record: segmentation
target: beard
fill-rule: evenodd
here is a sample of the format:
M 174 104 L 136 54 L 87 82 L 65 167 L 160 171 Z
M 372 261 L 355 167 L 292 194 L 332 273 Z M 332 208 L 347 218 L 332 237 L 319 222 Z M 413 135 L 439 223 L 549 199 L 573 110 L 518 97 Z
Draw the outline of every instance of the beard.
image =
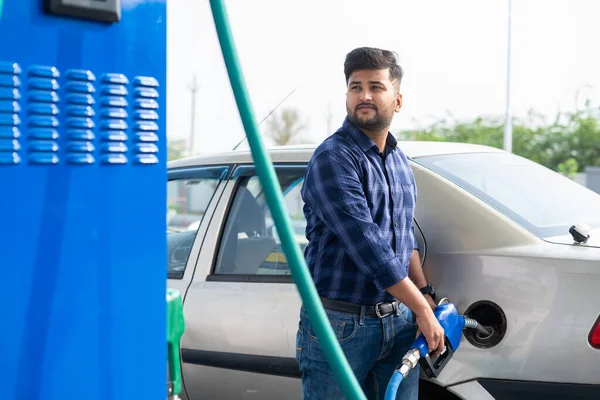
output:
M 357 109 L 366 104 L 360 104 L 355 107 L 353 112 L 347 107 L 348 116 L 350 120 L 357 128 L 362 129 L 369 131 L 380 131 L 386 129 L 388 129 L 391 124 L 393 114 L 387 115 L 380 113 L 378 109 L 375 105 L 369 104 L 369 106 L 373 108 L 375 115 L 371 116 L 373 117 L 360 116 L 361 111 Z

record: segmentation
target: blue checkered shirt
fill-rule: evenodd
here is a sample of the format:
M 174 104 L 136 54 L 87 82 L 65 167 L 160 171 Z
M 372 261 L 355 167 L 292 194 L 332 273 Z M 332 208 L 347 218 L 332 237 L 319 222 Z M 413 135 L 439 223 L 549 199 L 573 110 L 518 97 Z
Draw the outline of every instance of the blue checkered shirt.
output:
M 306 231 L 308 242 L 305 252 L 307 264 L 320 296 L 365 305 L 373 305 L 382 301 L 395 300 L 385 289 L 393 285 L 408 276 L 409 261 L 414 249 L 418 249 L 414 234 L 413 219 L 417 193 L 413 173 L 406 157 L 398 147 L 396 139 L 388 132 L 385 151 L 381 153 L 375 143 L 357 128 L 346 118 L 341 128 L 322 143 L 315 151 L 306 169 L 305 180 L 301 191 L 307 225 Z

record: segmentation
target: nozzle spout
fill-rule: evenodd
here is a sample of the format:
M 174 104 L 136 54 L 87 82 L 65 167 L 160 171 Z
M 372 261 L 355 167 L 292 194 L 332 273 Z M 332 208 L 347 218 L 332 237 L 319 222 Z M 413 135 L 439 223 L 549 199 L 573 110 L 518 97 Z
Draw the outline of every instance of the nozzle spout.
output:
M 465 317 L 465 327 L 467 328 L 471 328 L 475 329 L 479 332 L 485 337 L 489 336 L 494 332 L 492 332 L 484 327 L 480 324 L 474 319 Z

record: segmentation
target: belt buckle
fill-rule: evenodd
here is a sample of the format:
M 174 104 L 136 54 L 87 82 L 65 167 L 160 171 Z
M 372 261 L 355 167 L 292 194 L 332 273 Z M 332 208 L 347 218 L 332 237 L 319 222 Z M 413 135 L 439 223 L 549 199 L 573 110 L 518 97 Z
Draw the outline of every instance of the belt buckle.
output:
M 381 314 L 380 309 L 379 307 L 383 304 L 387 303 L 385 302 L 380 302 L 375 305 L 375 312 L 377 316 L 377 317 L 381 319 L 386 317 L 389 315 L 391 315 L 391 313 L 386 313 L 385 315 Z

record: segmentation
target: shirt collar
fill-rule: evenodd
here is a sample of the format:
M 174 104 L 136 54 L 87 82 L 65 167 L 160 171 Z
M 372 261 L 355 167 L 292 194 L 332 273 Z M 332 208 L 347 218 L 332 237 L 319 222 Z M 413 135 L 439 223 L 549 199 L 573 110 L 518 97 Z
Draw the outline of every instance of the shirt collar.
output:
M 347 115 L 342 126 L 344 130 L 348 132 L 352 138 L 356 141 L 361 149 L 365 152 L 369 151 L 371 148 L 376 147 L 378 153 L 380 153 L 375 143 L 349 120 Z M 388 132 L 386 140 L 386 153 L 390 152 L 395 150 L 397 146 L 397 141 L 393 135 Z

